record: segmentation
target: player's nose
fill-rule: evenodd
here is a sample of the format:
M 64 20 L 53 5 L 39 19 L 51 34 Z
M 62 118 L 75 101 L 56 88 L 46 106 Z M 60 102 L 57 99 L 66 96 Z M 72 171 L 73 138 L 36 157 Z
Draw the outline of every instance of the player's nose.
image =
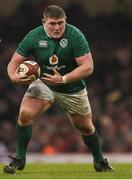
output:
M 54 27 L 55 30 L 58 30 L 60 27 L 57 23 Z

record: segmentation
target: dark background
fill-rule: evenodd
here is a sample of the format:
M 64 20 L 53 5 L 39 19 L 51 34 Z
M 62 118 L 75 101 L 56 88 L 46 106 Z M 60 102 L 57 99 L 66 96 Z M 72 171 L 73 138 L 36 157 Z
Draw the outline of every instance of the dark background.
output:
M 103 151 L 111 153 L 119 152 L 123 153 L 132 152 L 132 95 L 131 91 L 132 87 L 132 5 L 131 0 L 80 0 L 70 1 L 30 0 L 5 0 L 0 2 L 0 37 L 1 41 L 0 46 L 0 154 L 7 152 L 15 153 L 15 129 L 18 112 L 21 100 L 27 87 L 18 85 L 12 84 L 8 77 L 6 69 L 12 55 L 18 45 L 19 41 L 25 36 L 27 32 L 41 24 L 41 21 L 44 8 L 48 5 L 55 4 L 62 6 L 66 11 L 68 22 L 78 27 L 85 35 L 89 43 L 91 51 L 93 56 L 95 67 L 93 75 L 89 77 L 86 81 L 93 113 L 93 121 L 99 133 Z M 29 152 L 37 152 L 46 154 L 61 153 L 86 153 L 88 150 L 83 143 L 81 138 L 77 131 L 73 128 L 66 116 L 56 104 L 52 108 L 39 119 L 34 125 L 33 136 L 29 146 Z

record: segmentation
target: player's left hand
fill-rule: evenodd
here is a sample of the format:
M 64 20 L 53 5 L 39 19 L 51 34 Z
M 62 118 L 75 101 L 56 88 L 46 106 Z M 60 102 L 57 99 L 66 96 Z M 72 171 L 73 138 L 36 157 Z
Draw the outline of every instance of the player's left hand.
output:
M 58 85 L 63 83 L 62 75 L 54 68 L 53 69 L 53 73 L 55 74 L 52 75 L 45 73 L 42 74 L 45 76 L 41 77 L 41 79 L 45 84 L 50 85 Z

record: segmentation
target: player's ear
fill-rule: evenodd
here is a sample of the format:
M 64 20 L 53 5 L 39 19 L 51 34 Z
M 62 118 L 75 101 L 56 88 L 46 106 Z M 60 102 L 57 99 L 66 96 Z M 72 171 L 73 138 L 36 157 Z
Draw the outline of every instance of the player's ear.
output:
M 46 23 L 45 22 L 44 18 L 43 20 L 42 18 L 42 24 Z

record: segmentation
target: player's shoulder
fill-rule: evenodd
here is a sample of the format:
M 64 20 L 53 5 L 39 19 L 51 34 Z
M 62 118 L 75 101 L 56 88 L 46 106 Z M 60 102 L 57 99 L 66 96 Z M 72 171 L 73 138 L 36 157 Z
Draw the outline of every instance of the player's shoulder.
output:
M 80 29 L 70 24 L 67 24 L 67 25 L 66 29 L 67 27 L 66 34 L 67 38 L 70 40 L 72 41 L 70 42 L 77 44 L 75 43 L 79 42 L 83 43 L 87 41 L 85 36 Z
M 40 26 L 39 26 L 35 28 L 30 31 L 29 31 L 28 35 L 32 36 L 33 34 L 33 36 L 39 34 L 39 35 L 43 33 L 44 31 L 44 29 L 42 25 Z
M 72 33 L 72 35 L 82 35 L 83 34 L 81 30 L 73 25 L 67 23 L 67 31 Z

